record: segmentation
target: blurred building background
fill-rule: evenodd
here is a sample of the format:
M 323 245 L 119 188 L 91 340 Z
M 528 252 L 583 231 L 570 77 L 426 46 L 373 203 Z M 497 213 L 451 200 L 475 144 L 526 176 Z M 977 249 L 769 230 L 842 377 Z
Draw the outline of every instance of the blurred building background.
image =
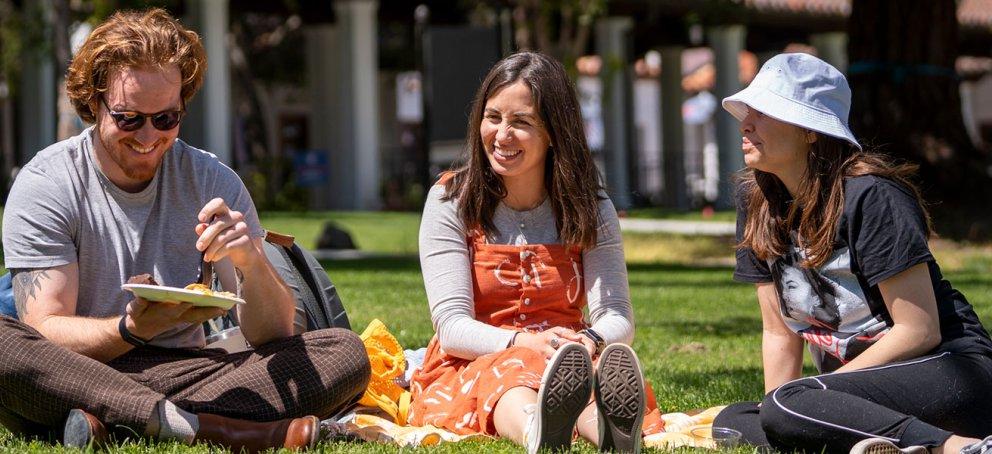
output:
M 907 158 L 935 165 L 938 177 L 950 166 L 971 166 L 980 191 L 987 191 L 992 117 L 992 0 L 558 0 L 554 1 L 382 0 L 19 0 L 0 0 L 0 123 L 1 177 L 7 186 L 16 169 L 43 148 L 84 128 L 63 97 L 61 81 L 72 52 L 95 25 L 118 8 L 164 7 L 202 36 L 210 59 L 206 81 L 182 127 L 181 139 L 220 156 L 242 175 L 261 209 L 420 209 L 426 186 L 462 155 L 470 100 L 489 67 L 500 57 L 521 49 L 536 49 L 560 58 L 575 78 L 590 143 L 617 208 L 658 205 L 684 211 L 707 206 L 731 208 L 729 177 L 743 165 L 738 124 L 720 108 L 720 99 L 746 86 L 766 59 L 785 50 L 813 53 L 848 73 L 856 93 L 851 123 L 857 135 L 902 154 L 900 137 L 906 136 Z M 891 131 L 878 121 L 880 114 L 897 125 Z

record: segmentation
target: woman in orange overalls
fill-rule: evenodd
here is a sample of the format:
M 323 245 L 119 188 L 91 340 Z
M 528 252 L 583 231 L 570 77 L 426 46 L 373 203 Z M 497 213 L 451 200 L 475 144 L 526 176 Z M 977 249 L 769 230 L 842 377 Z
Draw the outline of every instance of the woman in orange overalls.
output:
M 410 421 L 416 425 L 429 424 L 463 434 L 483 433 L 507 438 L 527 447 L 529 452 L 568 447 L 575 431 L 604 450 L 637 452 L 643 433 L 661 432 L 664 425 L 630 344 L 633 337 L 633 321 L 617 213 L 602 189 L 584 136 L 583 125 L 574 91 L 560 63 L 540 53 L 519 53 L 501 60 L 489 73 L 476 95 L 469 126 L 469 155 L 465 167 L 445 175 L 429 194 L 420 231 L 421 262 L 436 335 L 430 342 L 424 366 L 413 376 Z

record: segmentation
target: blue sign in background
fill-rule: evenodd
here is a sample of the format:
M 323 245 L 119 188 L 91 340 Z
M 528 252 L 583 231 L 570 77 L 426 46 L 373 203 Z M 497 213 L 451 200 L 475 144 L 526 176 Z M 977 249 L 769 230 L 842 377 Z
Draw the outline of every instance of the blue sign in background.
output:
M 328 179 L 328 167 L 327 150 L 313 149 L 307 149 L 305 150 L 296 150 L 293 156 L 294 170 L 297 184 L 302 187 L 308 187 L 319 186 L 327 183 Z

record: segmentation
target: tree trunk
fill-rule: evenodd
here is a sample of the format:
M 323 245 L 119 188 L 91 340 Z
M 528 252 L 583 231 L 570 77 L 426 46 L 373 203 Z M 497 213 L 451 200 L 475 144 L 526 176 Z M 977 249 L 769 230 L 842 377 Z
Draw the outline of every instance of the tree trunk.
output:
M 519 50 L 533 49 L 555 57 L 569 68 L 576 59 L 584 53 L 589 40 L 594 20 L 606 11 L 605 0 L 560 0 L 554 1 L 518 0 L 510 3 L 515 4 L 514 17 L 516 28 L 516 45 Z
M 854 95 L 850 119 L 851 127 L 864 145 L 920 165 L 921 186 L 928 201 L 935 204 L 937 221 L 941 227 L 948 227 L 956 234 L 969 233 L 961 230 L 974 229 L 969 224 L 949 225 L 940 215 L 971 208 L 987 207 L 992 180 L 987 173 L 988 153 L 978 148 L 970 141 L 964 125 L 955 62 L 958 55 L 958 27 L 955 0 L 854 0 L 848 26 L 849 40 L 849 81 Z M 970 222 L 979 213 L 971 209 Z

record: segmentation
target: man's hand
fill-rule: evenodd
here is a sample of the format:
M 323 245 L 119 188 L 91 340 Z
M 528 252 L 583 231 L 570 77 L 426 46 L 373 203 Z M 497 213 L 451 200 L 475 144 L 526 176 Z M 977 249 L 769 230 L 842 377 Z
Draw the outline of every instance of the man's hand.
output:
M 247 341 L 255 347 L 274 340 L 294 335 L 294 322 L 296 307 L 292 294 L 264 255 L 262 238 L 250 238 L 250 228 L 245 221 L 244 213 L 231 210 L 222 198 L 215 198 L 206 204 L 198 215 L 199 224 L 194 227 L 198 237 L 196 249 L 204 252 L 204 260 L 220 263 L 221 268 L 229 263 L 243 273 L 242 296 L 247 304 L 238 306 L 237 313 L 239 323 Z
M 133 346 L 120 337 L 119 328 L 120 315 L 103 318 L 82 317 L 75 315 L 79 283 L 78 262 L 68 264 L 44 269 L 16 270 L 13 289 L 21 320 L 37 330 L 54 344 L 102 362 L 107 362 L 131 350 Z M 133 335 L 148 340 L 170 329 L 187 322 L 198 323 L 223 314 L 222 309 L 194 307 L 189 304 L 148 302 L 144 300 L 135 300 L 128 304 L 125 321 L 126 327 Z
M 149 340 L 170 329 L 184 323 L 199 324 L 211 319 L 224 315 L 226 310 L 214 307 L 195 307 L 188 303 L 170 302 L 150 302 L 142 298 L 136 298 L 129 303 L 126 309 L 127 316 L 126 325 L 128 330 L 134 335 L 145 340 Z
M 199 222 L 194 228 L 199 237 L 196 243 L 196 250 L 204 251 L 204 261 L 216 262 L 228 256 L 238 269 L 249 269 L 260 257 L 260 253 L 253 243 L 249 235 L 249 231 L 242 212 L 231 210 L 222 198 L 214 198 L 203 207 L 198 215 Z

